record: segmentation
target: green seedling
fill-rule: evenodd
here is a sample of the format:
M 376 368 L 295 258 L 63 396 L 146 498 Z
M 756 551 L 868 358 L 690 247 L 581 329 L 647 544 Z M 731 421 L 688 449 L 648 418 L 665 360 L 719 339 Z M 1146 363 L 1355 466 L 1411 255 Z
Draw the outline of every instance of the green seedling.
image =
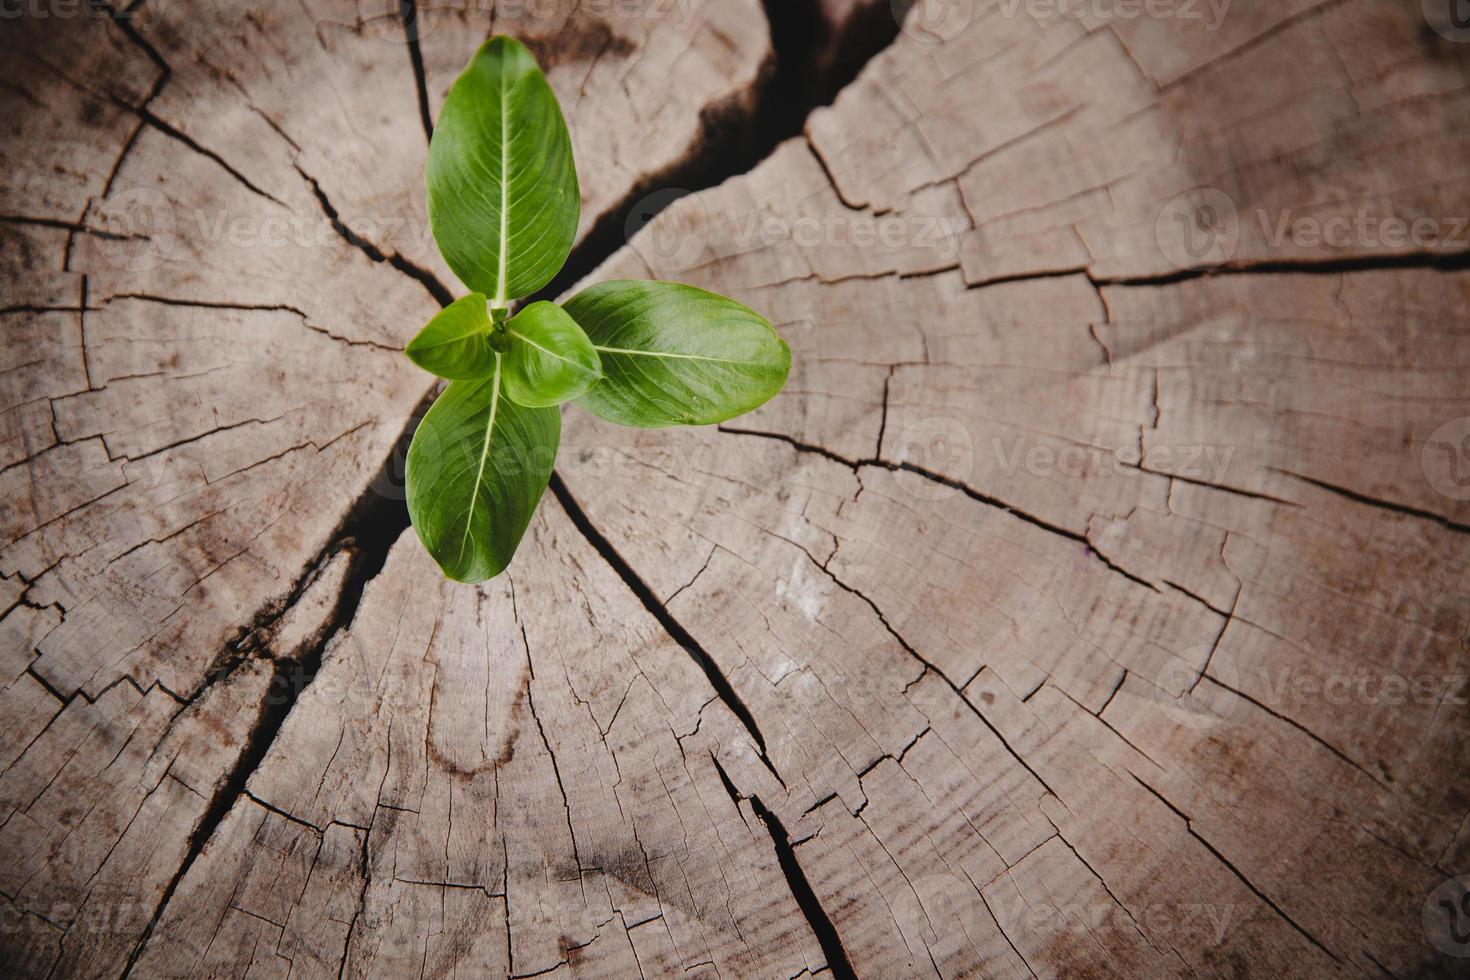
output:
M 408 452 L 406 480 L 409 515 L 418 536 L 447 577 L 464 582 L 484 582 L 507 567 L 549 481 L 560 436 L 561 404 L 573 401 L 605 420 L 636 427 L 714 424 L 748 412 L 781 391 L 790 369 L 790 351 L 765 318 L 733 300 L 689 285 L 621 279 L 592 285 L 563 304 L 532 302 L 512 314 L 510 305 L 544 288 L 562 268 L 571 249 L 580 216 L 580 196 L 570 139 L 558 102 L 530 52 L 516 40 L 496 36 L 478 50 L 447 96 L 430 143 L 426 183 L 430 229 L 447 264 L 473 292 L 442 309 L 407 346 L 406 353 L 420 367 L 451 382 L 421 421 Z

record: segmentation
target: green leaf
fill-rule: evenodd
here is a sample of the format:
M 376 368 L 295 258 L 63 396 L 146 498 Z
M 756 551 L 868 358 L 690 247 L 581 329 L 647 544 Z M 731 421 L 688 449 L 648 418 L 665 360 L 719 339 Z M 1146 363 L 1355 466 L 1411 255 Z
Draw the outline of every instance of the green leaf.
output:
M 508 565 L 549 480 L 560 435 L 560 413 L 554 408 L 524 408 L 503 397 L 501 355 L 497 355 L 490 378 L 452 382 L 421 421 L 408 452 L 406 464 L 407 503 L 411 520 L 421 541 L 448 578 L 463 582 L 479 582 L 496 576 Z
M 508 396 L 521 405 L 536 407 L 557 405 L 580 396 L 600 379 L 601 371 L 598 354 L 581 328 L 564 310 L 552 303 L 543 301 L 530 304 L 505 325 L 511 343 L 505 361 L 505 389 Z
M 470 288 L 485 294 L 493 307 L 504 307 L 508 300 L 529 295 L 547 283 L 564 265 L 577 229 L 580 198 L 569 135 L 556 99 L 530 52 L 513 38 L 495 37 L 482 46 L 450 90 L 432 134 L 426 173 L 427 202 L 432 233 L 448 265 Z
M 601 357 L 603 379 L 578 401 L 597 416 L 620 424 L 643 427 L 718 423 L 756 408 L 782 389 L 790 369 L 790 351 L 765 318 L 735 301 L 692 286 L 674 283 L 617 280 L 594 285 L 566 302 L 565 310 L 583 327 Z
M 441 310 L 407 345 L 404 352 L 418 366 L 440 377 L 452 380 L 473 380 L 487 377 L 493 373 L 495 352 L 491 342 L 492 323 L 484 294 L 473 293 L 458 300 Z

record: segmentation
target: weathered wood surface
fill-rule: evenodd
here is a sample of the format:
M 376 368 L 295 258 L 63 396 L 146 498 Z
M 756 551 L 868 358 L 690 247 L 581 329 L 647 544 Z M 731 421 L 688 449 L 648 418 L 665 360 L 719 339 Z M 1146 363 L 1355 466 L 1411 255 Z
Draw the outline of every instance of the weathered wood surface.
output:
M 427 238 L 420 182 L 427 146 L 405 26 L 396 16 L 369 17 L 368 5 L 341 1 L 294 8 L 145 6 L 122 23 L 87 15 L 29 17 L 4 23 L 4 317 L 3 530 L 4 774 L 1 778 L 7 973 L 120 975 L 233 787 L 263 745 L 255 739 L 301 683 L 291 663 L 313 660 L 339 612 L 348 568 L 363 558 L 340 534 L 356 500 L 400 507 L 401 486 L 380 470 L 431 386 L 397 351 L 452 281 Z M 671 10 L 640 18 L 544 17 L 495 24 L 553 52 L 550 76 L 575 126 L 589 221 L 698 150 L 705 115 L 744 111 L 772 52 L 755 0 L 709 8 L 670 29 Z M 435 107 L 470 51 L 491 30 L 490 7 L 420 19 L 424 101 Z M 656 116 L 658 137 L 633 138 L 625 120 Z
M 402 23 L 344 2 L 284 13 L 226 13 L 6 24 L 5 347 L 0 842 L 6 972 L 42 976 L 849 974 L 868 976 L 1452 975 L 1457 965 L 1430 893 L 1470 868 L 1470 775 L 1465 771 L 1470 504 L 1453 467 L 1470 410 L 1465 213 L 1470 50 L 1428 27 L 1418 7 L 1356 0 L 1196 7 L 1200 16 L 1056 16 L 1050 4 L 916 5 L 890 48 L 755 170 L 673 205 L 593 274 L 677 278 L 725 291 L 769 314 L 796 355 L 788 390 L 756 414 L 715 429 L 633 432 L 569 411 L 556 483 L 508 574 L 477 589 L 443 583 L 409 531 L 385 555 L 371 528 L 402 520 L 382 465 L 430 386 L 396 352 L 452 281 L 422 230 L 420 96 Z M 491 27 L 531 38 L 568 109 L 591 225 L 690 160 L 712 120 L 751 113 L 771 48 L 757 4 L 646 5 L 671 17 L 499 15 L 422 6 L 417 29 L 427 111 Z M 1300 218 L 1348 220 L 1346 238 L 1315 240 Z M 1433 222 L 1413 243 L 1384 231 L 1388 217 Z M 287 223 L 284 245 L 261 239 L 268 217 Z

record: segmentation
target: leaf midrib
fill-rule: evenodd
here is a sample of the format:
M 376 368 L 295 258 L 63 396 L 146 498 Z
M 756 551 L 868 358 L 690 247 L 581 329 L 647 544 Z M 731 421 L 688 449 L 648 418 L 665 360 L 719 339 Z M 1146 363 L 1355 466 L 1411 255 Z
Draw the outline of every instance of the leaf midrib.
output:
M 441 339 L 435 339 L 415 345 L 416 337 L 411 340 L 409 346 L 416 350 L 423 351 L 463 343 L 481 336 L 489 336 L 489 331 L 485 325 L 477 324 L 457 334 L 447 334 Z
M 503 57 L 500 61 L 500 97 L 499 102 L 501 130 L 500 155 L 500 184 L 501 198 L 497 290 L 493 305 L 498 308 L 504 307 L 507 299 L 508 285 L 506 281 L 508 268 L 508 184 L 509 178 L 508 153 L 508 107 L 506 99 L 506 74 L 510 57 Z
M 650 351 L 610 347 L 599 345 L 594 345 L 595 350 L 605 353 L 650 356 L 649 357 L 671 358 L 733 364 L 749 366 L 755 363 L 749 360 L 744 360 L 668 352 Z
M 473 515 L 486 464 L 488 460 L 492 443 L 497 410 L 500 381 L 501 355 L 497 352 L 494 356 L 495 365 L 492 377 L 492 388 L 489 417 L 486 428 L 486 433 L 473 490 L 466 514 L 465 528 L 456 562 L 462 562 L 464 552 L 473 524 Z
M 577 367 L 586 368 L 581 362 L 543 346 L 518 331 L 507 328 L 507 331 L 511 337 L 516 338 L 552 357 Z

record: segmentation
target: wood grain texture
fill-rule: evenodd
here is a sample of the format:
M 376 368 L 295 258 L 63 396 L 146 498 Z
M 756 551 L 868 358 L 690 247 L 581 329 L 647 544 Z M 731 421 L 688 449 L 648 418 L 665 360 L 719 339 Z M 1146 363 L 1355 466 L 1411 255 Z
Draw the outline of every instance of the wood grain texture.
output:
M 575 135 L 588 230 L 708 148 L 712 124 L 752 113 L 773 54 L 755 3 L 591 9 L 420 4 L 410 48 L 400 19 L 349 3 L 203 17 L 16 23 L 1 96 L 17 129 L 4 148 L 5 348 L 0 569 L 0 854 L 5 970 L 20 976 L 667 976 L 1451 976 L 1465 962 L 1433 927 L 1431 892 L 1470 870 L 1468 501 L 1455 442 L 1470 430 L 1465 112 L 1470 50 L 1430 28 L 1418 7 L 1353 0 L 1160 7 L 1174 15 L 1117 16 L 1111 4 L 914 4 L 891 46 L 756 168 L 669 207 L 590 276 L 678 279 L 729 294 L 767 314 L 794 351 L 788 388 L 756 413 L 713 428 L 635 432 L 568 410 L 557 477 L 508 573 L 476 588 L 444 583 L 402 520 L 384 464 L 430 386 L 397 351 L 455 283 L 422 233 L 423 126 L 471 50 L 491 30 L 518 33 L 546 63 Z M 883 5 L 822 5 L 831 32 Z
M 5 182 L 0 196 L 6 361 L 0 443 L 4 747 L 0 823 L 7 851 L 6 973 L 121 975 L 229 803 L 356 595 L 367 566 L 350 538 L 401 511 L 401 471 L 392 471 L 395 448 L 432 386 L 398 351 L 454 286 L 427 233 L 421 187 L 426 148 L 419 94 L 448 84 L 448 69 L 418 77 L 396 4 L 372 16 L 366 4 L 332 2 L 298 7 L 214 6 L 205 14 L 165 4 L 140 5 L 116 19 L 99 12 L 6 20 L 4 47 Z M 694 152 L 705 113 L 743 111 L 769 56 L 769 39 L 755 3 L 726 5 L 674 30 L 656 21 L 559 15 L 556 33 L 567 50 L 587 50 L 613 78 L 661 77 L 667 87 L 600 85 L 579 99 L 582 77 L 558 68 L 551 74 L 565 105 L 591 113 L 578 148 L 591 203 L 604 211 Z M 491 27 L 474 19 L 419 38 L 429 66 L 461 62 Z M 667 139 L 620 150 L 611 138 L 638 112 L 659 114 Z M 603 56 L 613 26 L 633 32 Z

